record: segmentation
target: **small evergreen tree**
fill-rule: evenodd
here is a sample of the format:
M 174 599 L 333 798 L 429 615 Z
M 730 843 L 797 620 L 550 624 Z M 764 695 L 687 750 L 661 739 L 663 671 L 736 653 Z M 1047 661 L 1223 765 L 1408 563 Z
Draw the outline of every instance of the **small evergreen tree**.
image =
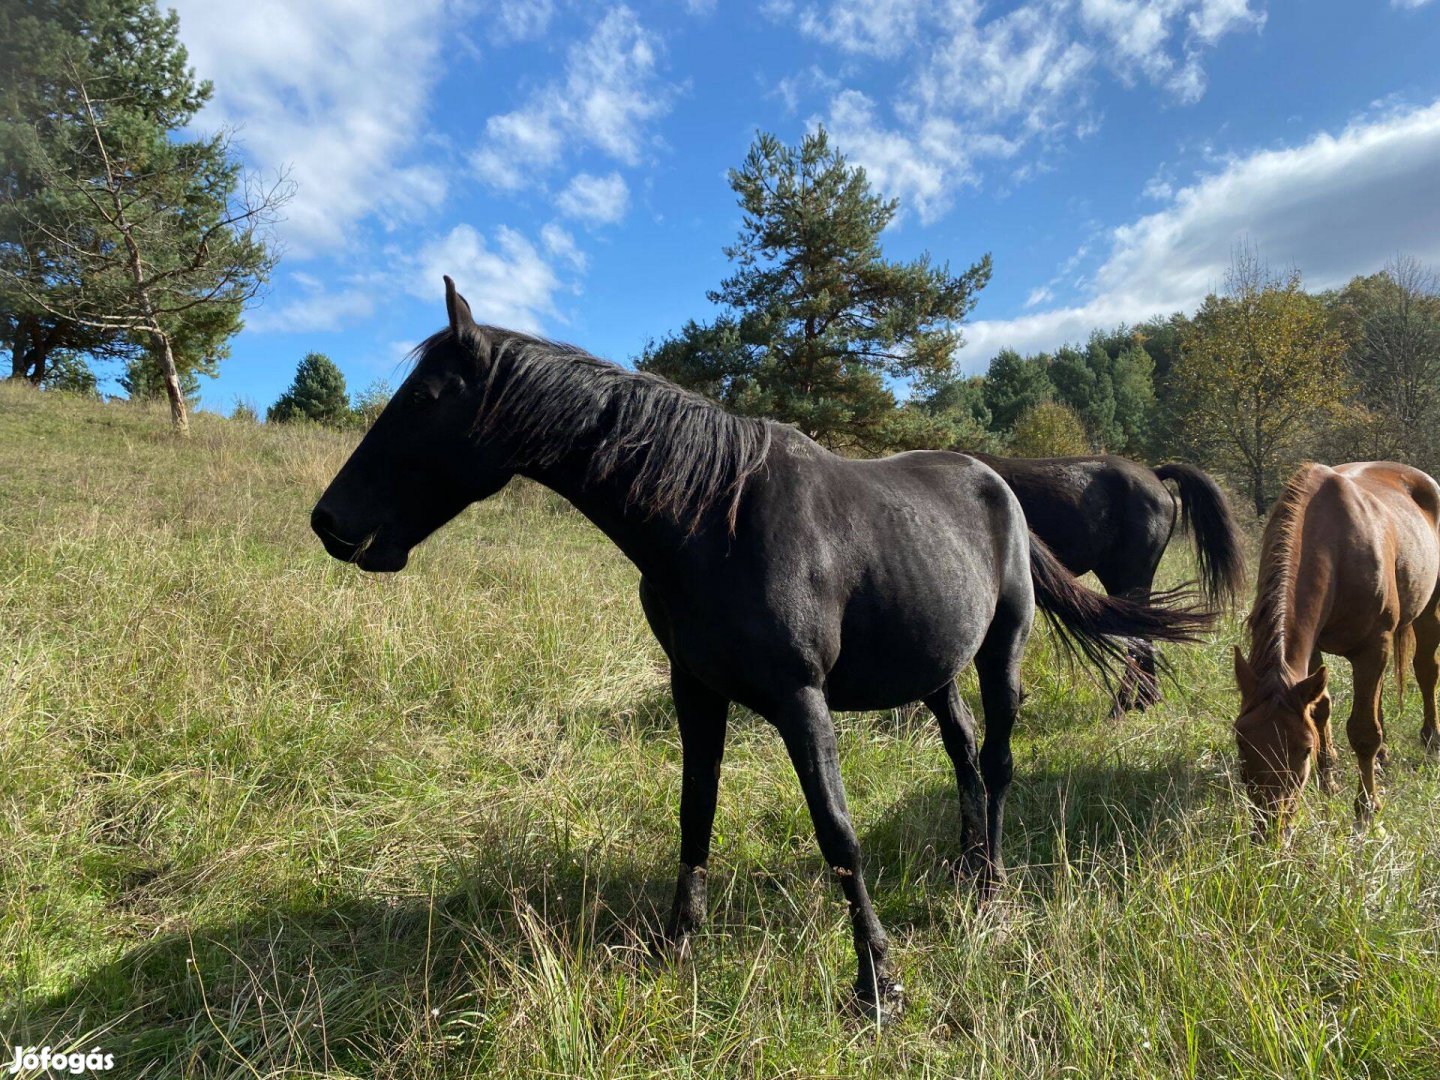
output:
M 51 353 L 41 381 L 42 388 L 94 399 L 100 398 L 96 376 L 82 357 L 72 352 Z
M 119 380 L 121 386 L 132 401 L 154 402 L 167 401 L 168 395 L 164 372 L 159 364 L 151 361 L 148 355 L 142 354 L 127 361 Z M 181 390 L 189 410 L 194 411 L 198 406 L 200 389 L 198 376 L 194 370 L 183 369 L 178 373 Z
M 291 385 L 267 412 L 267 421 L 281 423 L 304 420 L 335 427 L 345 426 L 350 416 L 349 399 L 343 374 L 330 358 L 322 353 L 312 352 L 304 357 L 297 367 L 295 378 Z

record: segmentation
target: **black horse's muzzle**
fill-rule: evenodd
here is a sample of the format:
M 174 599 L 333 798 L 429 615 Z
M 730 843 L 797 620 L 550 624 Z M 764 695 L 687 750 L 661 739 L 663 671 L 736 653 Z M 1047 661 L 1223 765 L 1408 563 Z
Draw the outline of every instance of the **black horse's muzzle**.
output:
M 312 511 L 311 526 L 329 554 L 338 560 L 352 562 L 360 549 L 360 545 L 346 540 L 340 535 L 338 524 L 333 514 L 324 508 L 322 504 L 317 504 Z
M 312 512 L 311 526 L 330 555 L 338 560 L 351 563 L 368 572 L 394 573 L 404 568 L 408 561 L 408 549 L 377 542 L 377 532 L 373 532 L 359 543 L 346 539 L 333 514 L 318 503 Z

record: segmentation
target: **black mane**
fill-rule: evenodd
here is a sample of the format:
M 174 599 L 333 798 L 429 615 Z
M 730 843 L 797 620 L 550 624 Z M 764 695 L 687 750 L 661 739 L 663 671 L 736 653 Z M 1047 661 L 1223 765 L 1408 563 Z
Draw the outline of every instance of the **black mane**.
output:
M 469 353 L 487 376 L 474 429 L 478 435 L 498 435 L 511 447 L 513 465 L 544 467 L 578 451 L 589 454 L 589 476 L 603 482 L 623 469 L 634 469 L 626 504 L 649 516 L 665 516 L 692 533 L 712 507 L 723 503 L 731 531 L 746 480 L 764 466 L 775 425 L 770 421 L 734 416 L 708 400 L 657 375 L 624 368 L 572 346 L 484 324 L 457 341 L 450 328 L 437 333 L 415 349 L 421 359 L 442 348 L 455 347 Z

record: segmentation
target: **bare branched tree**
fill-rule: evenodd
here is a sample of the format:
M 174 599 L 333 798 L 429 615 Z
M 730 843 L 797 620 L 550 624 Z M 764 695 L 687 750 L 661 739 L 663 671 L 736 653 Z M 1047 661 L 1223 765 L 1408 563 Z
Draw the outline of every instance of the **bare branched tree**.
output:
M 1440 464 L 1440 457 L 1432 448 L 1436 424 L 1440 422 L 1440 275 L 1415 257 L 1396 256 L 1375 276 L 1355 279 L 1338 294 L 1339 308 L 1350 343 L 1350 365 L 1363 407 L 1374 416 L 1386 435 L 1384 456 L 1407 460 L 1430 470 Z

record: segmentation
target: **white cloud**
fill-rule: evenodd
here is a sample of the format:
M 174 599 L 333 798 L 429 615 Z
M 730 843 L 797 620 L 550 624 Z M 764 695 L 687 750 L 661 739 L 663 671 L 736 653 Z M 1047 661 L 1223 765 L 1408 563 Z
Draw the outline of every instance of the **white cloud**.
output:
M 1265 11 L 1250 11 L 1249 0 L 1203 0 L 1198 9 L 1188 14 L 1188 22 L 1191 29 L 1202 42 L 1212 43 L 1228 32 L 1252 28 L 1258 30 L 1263 28 L 1267 17 Z
M 564 261 L 577 271 L 584 271 L 587 264 L 586 256 L 577 246 L 572 234 L 554 222 L 549 222 L 541 228 L 541 241 L 546 251 L 553 256 Z
M 538 88 L 519 109 L 490 117 L 486 122 L 484 139 L 470 157 L 471 170 L 484 182 L 499 189 L 516 190 L 557 165 L 567 153 L 588 147 L 626 165 L 638 164 L 649 141 L 648 125 L 668 110 L 672 91 L 657 76 L 660 41 L 641 25 L 632 11 L 623 5 L 611 9 L 584 39 L 571 47 L 567 55 L 564 77 Z
M 1092 103 L 1094 86 L 1107 71 L 1128 86 L 1140 78 L 1182 103 L 1197 101 L 1205 89 L 1204 55 L 1221 37 L 1237 31 L 1262 29 L 1266 17 L 1246 0 L 1032 0 L 1001 13 L 977 0 L 831 0 L 830 4 L 771 4 L 771 17 L 793 19 L 803 34 L 846 52 L 894 62 L 896 94 L 880 104 L 849 89 L 833 93 L 827 125 L 837 132 L 839 145 L 877 175 L 891 180 L 886 194 L 918 203 L 922 222 L 943 215 L 958 188 L 981 180 L 984 159 L 1008 159 L 1037 144 L 1040 152 L 1064 139 L 1090 137 L 1100 122 Z M 793 76 L 776 87 L 789 102 L 801 86 Z M 1006 170 L 1013 179 L 1032 175 L 1036 166 L 1027 163 Z
M 887 129 L 877 121 L 873 102 L 858 91 L 841 92 L 832 102 L 827 126 L 836 144 L 857 164 L 861 165 L 876 188 L 890 196 L 900 198 L 905 206 L 916 208 L 923 221 L 929 221 L 948 205 L 947 193 L 954 184 L 954 176 L 968 173 L 967 159 L 952 140 L 939 139 L 937 146 L 921 147 L 922 138 Z
M 268 172 L 288 167 L 297 188 L 281 231 L 294 255 L 309 255 L 347 245 L 355 222 L 377 211 L 390 219 L 409 220 L 444 199 L 444 184 L 436 170 L 426 167 L 404 168 L 404 158 L 415 147 L 431 86 L 441 71 L 440 43 L 446 24 L 441 0 L 416 0 L 398 5 L 380 0 L 320 0 L 299 4 L 283 0 L 251 0 L 240 18 L 230 6 L 194 0 L 166 0 L 179 11 L 181 36 L 200 77 L 214 79 L 215 95 L 199 122 L 237 126 L 239 140 L 255 164 Z
M 531 40 L 542 36 L 548 29 L 555 12 L 556 5 L 553 0 L 487 0 L 479 6 L 479 14 L 488 36 L 503 42 Z
M 1025 308 L 1030 308 L 1049 301 L 1053 299 L 1053 290 L 1047 286 L 1042 286 L 1031 290 L 1024 303 Z
M 368 318 L 375 310 L 376 290 L 363 282 L 349 280 L 346 287 L 332 292 L 317 278 L 301 272 L 295 272 L 289 275 L 293 282 L 301 288 L 303 295 L 280 306 L 271 307 L 263 302 L 247 311 L 245 322 L 248 329 L 260 332 L 312 332 L 345 330 L 356 321 Z
M 1247 241 L 1272 265 L 1300 267 L 1308 288 L 1319 289 L 1341 285 L 1353 275 L 1374 272 L 1398 251 L 1440 265 L 1440 202 L 1435 199 L 1435 178 L 1440 175 L 1440 103 L 1357 121 L 1335 136 L 1325 132 L 1294 148 L 1262 151 L 1232 160 L 1222 169 L 1176 191 L 1164 209 L 1112 230 L 1110 252 L 1089 283 L 1088 298 L 1074 305 L 1005 320 L 983 320 L 967 325 L 963 364 L 973 369 L 1004 346 L 1033 351 L 1084 338 L 1091 329 L 1192 308 L 1222 283 L 1235 244 Z
M 541 332 L 547 319 L 559 318 L 554 295 L 564 287 L 559 275 L 532 242 L 515 230 L 505 226 L 496 228 L 492 242 L 470 225 L 462 224 L 425 244 L 416 254 L 401 262 L 407 289 L 421 300 L 438 296 L 443 275 L 450 275 L 466 298 L 478 321 L 531 332 Z
M 1431 2 L 1431 0 L 1391 0 L 1391 6 L 1396 8 L 1413 10 L 1418 9 Z
M 628 208 L 629 190 L 623 177 L 617 171 L 601 177 L 583 172 L 576 175 L 556 199 L 556 205 L 564 215 L 592 225 L 612 224 L 622 220 Z
M 797 11 L 799 28 L 810 37 L 848 52 L 886 57 L 896 56 L 913 42 L 929 3 L 925 0 L 835 0 L 827 6 L 809 4 Z

